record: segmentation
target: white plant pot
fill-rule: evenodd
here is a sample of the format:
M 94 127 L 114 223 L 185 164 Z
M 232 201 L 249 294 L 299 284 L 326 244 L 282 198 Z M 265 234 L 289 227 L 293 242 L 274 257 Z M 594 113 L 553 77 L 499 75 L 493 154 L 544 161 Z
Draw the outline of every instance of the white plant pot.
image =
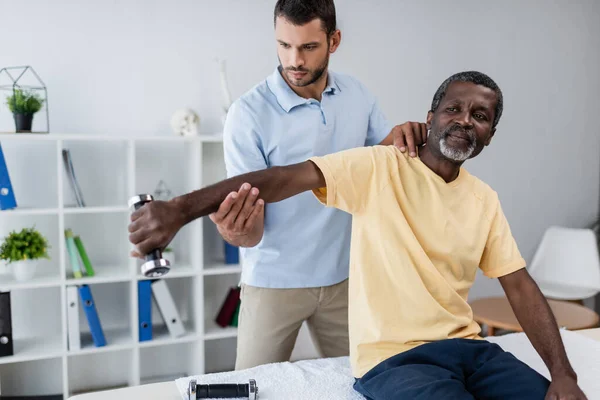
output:
M 37 263 L 36 260 L 25 260 L 21 261 L 13 262 L 9 264 L 11 268 L 16 281 L 23 282 L 31 280 L 35 275 Z

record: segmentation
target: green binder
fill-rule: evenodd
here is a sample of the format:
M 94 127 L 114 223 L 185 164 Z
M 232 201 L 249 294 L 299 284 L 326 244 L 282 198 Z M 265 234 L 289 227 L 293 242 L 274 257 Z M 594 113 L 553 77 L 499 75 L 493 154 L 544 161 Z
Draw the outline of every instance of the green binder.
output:
M 75 245 L 71 229 L 66 229 L 65 234 L 66 246 L 70 261 L 73 272 L 73 276 L 76 278 L 82 278 L 82 274 L 77 255 L 76 245 Z
M 75 236 L 74 237 L 74 241 L 80 255 L 80 256 L 85 268 L 87 276 L 94 276 L 95 272 L 89 259 L 86 252 L 83 244 L 79 236 L 77 235 Z
M 239 300 L 238 303 L 232 319 L 230 326 L 237 327 L 238 327 L 239 314 L 240 310 L 240 306 L 241 302 Z

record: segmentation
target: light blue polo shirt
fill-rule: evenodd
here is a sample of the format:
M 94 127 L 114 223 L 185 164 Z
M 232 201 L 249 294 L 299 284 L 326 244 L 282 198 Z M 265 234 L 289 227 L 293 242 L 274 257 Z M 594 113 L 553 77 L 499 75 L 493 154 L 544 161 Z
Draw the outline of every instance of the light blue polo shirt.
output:
M 229 110 L 224 130 L 224 152 L 228 177 L 277 166 L 284 166 L 305 161 L 311 156 L 321 156 L 352 148 L 378 144 L 390 133 L 392 126 L 384 116 L 375 99 L 360 82 L 351 77 L 329 71 L 327 85 L 320 101 L 303 98 L 294 93 L 277 69 L 270 76 L 235 101 Z M 252 286 L 268 288 L 298 288 L 328 286 L 338 283 L 348 278 L 351 228 L 351 216 L 345 212 L 321 205 L 310 191 L 279 202 L 266 204 L 264 234 L 260 243 L 255 247 L 241 249 L 243 267 L 242 282 Z

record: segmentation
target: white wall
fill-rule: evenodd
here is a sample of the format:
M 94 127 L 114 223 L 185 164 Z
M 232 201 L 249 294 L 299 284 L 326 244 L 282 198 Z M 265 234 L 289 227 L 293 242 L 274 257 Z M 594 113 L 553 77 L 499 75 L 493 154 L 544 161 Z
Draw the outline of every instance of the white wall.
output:
M 523 255 L 529 261 L 545 228 L 552 224 L 582 227 L 590 223 L 598 211 L 600 172 L 600 136 L 596 119 L 600 112 L 600 2 L 592 0 L 572 2 L 443 0 L 417 1 L 381 0 L 337 0 L 338 16 L 343 39 L 341 49 L 332 57 L 332 69 L 358 76 L 378 97 L 385 112 L 395 122 L 424 119 L 435 90 L 448 75 L 461 70 L 476 69 L 490 74 L 505 92 L 505 113 L 491 147 L 466 167 L 497 190 Z M 215 57 L 227 58 L 232 95 L 237 97 L 271 72 L 276 64 L 272 22 L 273 0 L 84 1 L 0 0 L 3 34 L 0 40 L 0 66 L 30 64 L 47 83 L 50 97 L 50 120 L 52 132 L 91 134 L 169 135 L 169 116 L 180 107 L 190 106 L 201 114 L 203 132 L 218 132 L 221 96 Z M 479 277 L 471 298 L 500 292 L 496 282 Z

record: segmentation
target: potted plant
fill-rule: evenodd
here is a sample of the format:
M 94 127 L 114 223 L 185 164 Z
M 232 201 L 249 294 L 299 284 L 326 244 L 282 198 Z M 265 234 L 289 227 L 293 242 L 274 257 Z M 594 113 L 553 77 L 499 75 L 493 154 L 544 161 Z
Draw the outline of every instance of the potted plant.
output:
M 3 242 L 0 246 L 0 259 L 5 260 L 12 268 L 13 273 L 17 281 L 25 281 L 31 279 L 35 273 L 37 260 L 44 258 L 49 259 L 48 251 L 49 247 L 48 242 L 44 236 L 33 227 L 23 229 L 19 232 L 15 231 L 11 231 L 8 236 L 4 238 Z
M 8 97 L 6 102 L 10 110 L 13 114 L 16 128 L 16 132 L 31 132 L 33 117 L 42 107 L 44 101 L 40 96 L 33 92 L 27 92 L 20 89 L 13 89 L 13 95 Z

